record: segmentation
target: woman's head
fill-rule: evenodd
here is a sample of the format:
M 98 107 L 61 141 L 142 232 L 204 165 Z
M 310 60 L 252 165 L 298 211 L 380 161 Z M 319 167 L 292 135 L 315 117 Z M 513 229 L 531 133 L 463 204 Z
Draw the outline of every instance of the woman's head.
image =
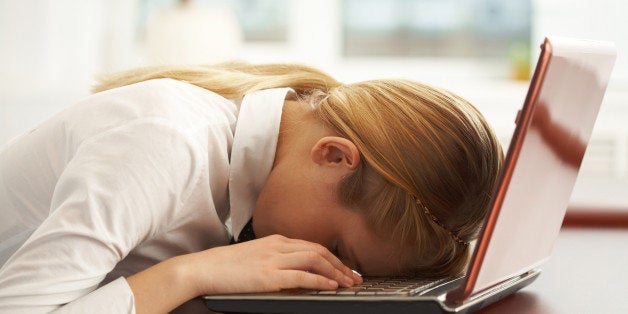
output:
M 362 157 L 359 167 L 343 179 L 339 186 L 338 197 L 342 203 L 363 213 L 369 226 L 378 234 L 389 240 L 401 243 L 407 258 L 412 260 L 410 268 L 401 270 L 426 276 L 440 276 L 460 273 L 467 261 L 468 245 L 460 243 L 474 240 L 480 228 L 500 169 L 502 157 L 501 148 L 495 136 L 479 112 L 465 100 L 451 93 L 414 82 L 402 80 L 379 80 L 340 86 L 325 92 L 313 92 L 308 100 L 316 105 L 316 113 L 323 123 L 356 145 Z
M 465 100 L 449 92 L 406 80 L 379 80 L 343 85 L 321 71 L 305 66 L 281 64 L 277 65 L 250 65 L 238 63 L 229 63 L 220 65 L 189 68 L 173 67 L 157 67 L 142 69 L 111 76 L 94 89 L 98 91 L 149 79 L 167 77 L 182 80 L 216 92 L 228 98 L 236 98 L 255 90 L 277 87 L 292 87 L 297 93 L 301 102 L 309 104 L 314 111 L 313 117 L 329 131 L 353 145 L 358 156 L 335 185 L 336 191 L 331 191 L 341 207 L 349 208 L 363 219 L 355 219 L 355 214 L 345 218 L 365 225 L 376 237 L 369 237 L 369 243 L 393 243 L 392 247 L 403 252 L 404 265 L 389 265 L 398 272 L 407 272 L 429 277 L 458 274 L 462 271 L 469 255 L 468 245 L 459 243 L 473 240 L 481 226 L 502 160 L 501 148 L 495 136 L 480 113 Z M 278 179 L 271 173 L 269 180 L 297 192 L 299 183 Z M 323 217 L 322 210 L 309 217 Z M 368 236 L 355 231 L 353 237 Z

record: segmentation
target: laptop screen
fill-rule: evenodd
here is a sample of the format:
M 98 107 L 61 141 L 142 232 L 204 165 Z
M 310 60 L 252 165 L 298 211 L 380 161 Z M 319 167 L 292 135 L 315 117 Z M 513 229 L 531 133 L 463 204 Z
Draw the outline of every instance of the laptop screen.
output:
M 517 126 L 507 154 L 501 181 L 492 203 L 492 209 L 477 245 L 474 257 L 469 268 L 466 284 L 453 295 L 463 298 L 512 277 L 526 272 L 542 264 L 549 257 L 560 228 L 609 78 L 615 59 L 615 47 L 610 43 L 552 37 L 548 37 L 542 46 L 542 50 L 524 106 L 517 118 Z

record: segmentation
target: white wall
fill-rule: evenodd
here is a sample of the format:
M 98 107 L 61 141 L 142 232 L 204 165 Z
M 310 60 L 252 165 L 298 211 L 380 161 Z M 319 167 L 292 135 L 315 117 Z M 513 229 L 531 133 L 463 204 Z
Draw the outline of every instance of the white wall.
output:
M 584 1 L 564 0 L 533 0 L 535 5 L 533 36 L 536 42 L 542 42 L 543 37 L 547 34 L 556 34 L 566 36 L 587 38 L 601 40 L 615 41 L 618 51 L 618 56 L 613 75 L 614 84 L 628 84 L 628 17 L 628 1 L 622 0 L 588 0 Z
M 103 59 L 103 2 L 97 1 L 50 0 L 46 1 L 28 0 L 2 0 L 0 4 L 0 143 L 28 129 L 36 123 L 87 93 L 94 72 L 98 70 Z

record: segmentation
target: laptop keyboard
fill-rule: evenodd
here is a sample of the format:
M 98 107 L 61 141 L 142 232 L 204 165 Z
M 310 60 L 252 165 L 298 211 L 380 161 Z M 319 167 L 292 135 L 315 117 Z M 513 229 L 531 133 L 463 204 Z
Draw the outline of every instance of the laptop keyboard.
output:
M 308 291 L 306 294 L 321 296 L 326 295 L 335 296 L 344 295 L 348 296 L 373 295 L 392 295 L 396 296 L 407 295 L 416 295 L 436 286 L 451 280 L 451 278 L 436 280 L 408 278 L 379 277 L 377 278 L 364 278 L 364 282 L 360 285 L 346 288 L 340 288 L 336 290 L 326 291 L 328 290 L 314 291 Z

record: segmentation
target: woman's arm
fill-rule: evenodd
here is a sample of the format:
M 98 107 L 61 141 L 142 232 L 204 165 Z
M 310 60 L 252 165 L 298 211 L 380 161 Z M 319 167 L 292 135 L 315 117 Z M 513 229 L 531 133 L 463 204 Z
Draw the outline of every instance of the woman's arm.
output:
M 351 286 L 363 280 L 356 275 L 336 257 L 321 245 L 305 241 L 286 238 L 278 235 L 268 237 L 226 247 L 219 247 L 196 253 L 176 257 L 165 261 L 132 276 L 127 279 L 135 298 L 135 306 L 137 313 L 157 313 L 171 311 L 183 303 L 197 296 L 212 294 L 258 292 L 269 292 L 292 288 L 325 289 L 335 289 L 339 286 Z
M 179 216 L 187 213 L 178 213 L 189 192 L 201 178 L 203 154 L 191 141 L 164 121 L 157 119 L 141 119 L 109 130 L 84 140 L 61 172 L 52 197 L 49 214 L 30 237 L 0 269 L 0 312 L 26 313 L 49 312 L 55 310 L 77 313 L 104 311 L 108 313 L 132 313 L 134 295 L 124 279 L 100 286 L 108 273 L 136 247 L 168 227 Z

